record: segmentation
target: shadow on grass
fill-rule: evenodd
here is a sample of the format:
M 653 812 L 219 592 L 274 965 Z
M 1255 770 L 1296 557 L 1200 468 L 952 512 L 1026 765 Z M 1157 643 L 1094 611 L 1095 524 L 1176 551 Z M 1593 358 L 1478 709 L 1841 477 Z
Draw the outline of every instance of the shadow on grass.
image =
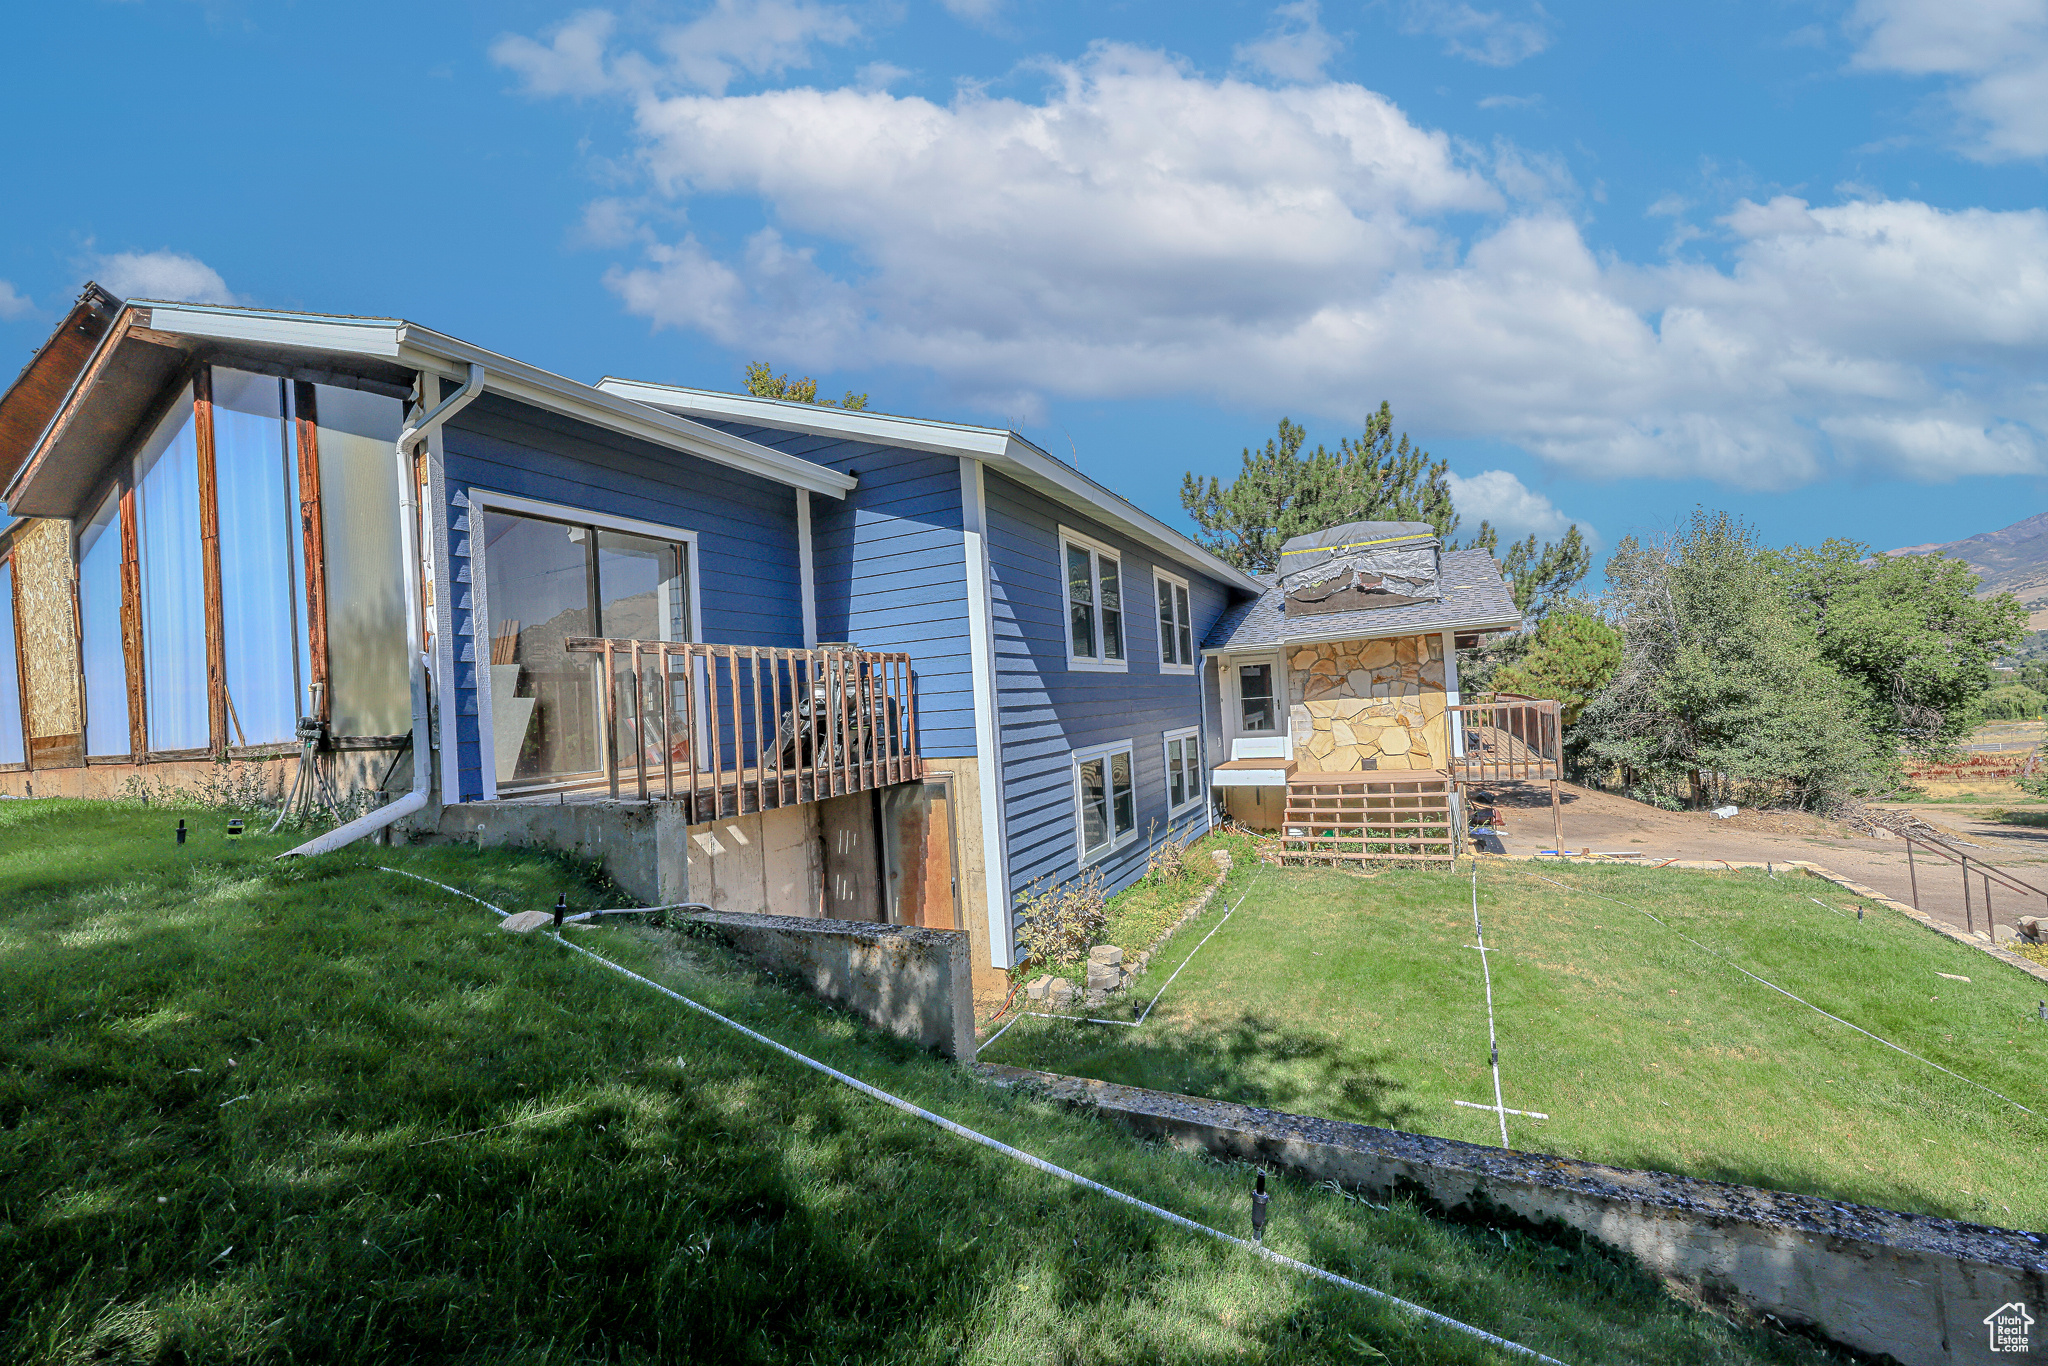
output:
M 1052 1024 L 983 1059 L 1117 1083 L 1397 1129 L 1416 1115 L 1403 1085 L 1387 1074 L 1395 1054 L 1348 1045 L 1330 1034 L 1286 1025 L 1249 1011 L 1229 1022 L 1159 1023 L 1134 1031 L 1082 1023 Z

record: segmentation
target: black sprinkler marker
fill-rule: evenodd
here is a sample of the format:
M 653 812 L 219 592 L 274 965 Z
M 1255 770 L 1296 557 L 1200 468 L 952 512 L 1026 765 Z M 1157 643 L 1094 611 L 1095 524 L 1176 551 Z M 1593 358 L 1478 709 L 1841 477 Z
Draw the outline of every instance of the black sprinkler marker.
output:
M 1252 1200 L 1252 1225 L 1254 1242 L 1262 1244 L 1264 1230 L 1267 1220 L 1267 1207 L 1269 1199 L 1266 1189 L 1266 1178 L 1264 1172 L 1259 1172 L 1256 1178 L 1255 1189 Z
M 177 825 L 175 836 L 177 845 L 183 847 L 187 842 L 187 829 L 185 820 L 180 818 Z
M 566 904 L 566 894 L 560 894 L 553 910 L 553 926 L 558 929 L 562 927 L 567 909 Z

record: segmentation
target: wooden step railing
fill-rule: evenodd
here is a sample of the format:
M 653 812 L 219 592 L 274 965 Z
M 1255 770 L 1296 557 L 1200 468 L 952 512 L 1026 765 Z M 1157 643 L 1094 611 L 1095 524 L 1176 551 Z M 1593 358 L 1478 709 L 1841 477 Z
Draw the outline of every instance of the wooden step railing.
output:
M 1281 833 L 1282 862 L 1402 862 L 1449 863 L 1456 857 L 1457 834 L 1451 802 L 1453 782 L 1448 775 L 1432 770 L 1370 770 L 1338 773 L 1298 773 L 1289 780 Z
M 1449 707 L 1453 726 L 1452 774 L 1461 782 L 1555 780 L 1562 777 L 1562 757 L 1560 704 L 1554 700 L 1512 698 Z
M 604 773 L 610 795 L 617 799 L 625 782 L 638 799 L 686 802 L 691 823 L 833 797 L 922 778 L 916 735 L 914 682 L 908 654 L 841 649 L 803 649 L 577 637 L 565 641 L 568 650 L 591 653 L 609 686 L 598 688 Z

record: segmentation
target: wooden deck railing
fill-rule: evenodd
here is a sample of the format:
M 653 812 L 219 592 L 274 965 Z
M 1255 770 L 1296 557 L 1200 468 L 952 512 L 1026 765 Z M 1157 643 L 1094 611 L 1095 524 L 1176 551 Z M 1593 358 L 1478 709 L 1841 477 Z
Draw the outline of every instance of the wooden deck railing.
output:
M 914 684 L 908 655 L 843 649 L 814 650 L 576 637 L 564 642 L 569 650 L 593 654 L 609 686 L 599 688 L 604 775 L 613 798 L 627 785 L 636 799 L 687 802 L 691 823 L 823 799 L 922 778 L 915 728 Z
M 1557 779 L 1562 776 L 1560 703 L 1547 699 L 1516 699 L 1454 706 L 1448 709 L 1454 719 L 1452 774 L 1463 783 Z

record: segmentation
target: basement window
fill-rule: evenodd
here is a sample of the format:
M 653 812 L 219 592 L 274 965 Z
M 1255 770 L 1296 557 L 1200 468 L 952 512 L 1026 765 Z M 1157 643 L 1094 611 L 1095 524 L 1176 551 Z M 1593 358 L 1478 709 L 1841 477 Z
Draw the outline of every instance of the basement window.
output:
M 1068 628 L 1068 656 L 1071 669 L 1121 671 L 1126 669 L 1122 597 L 1119 554 L 1110 547 L 1063 528 L 1060 532 L 1061 559 L 1064 567 Z
M 1081 858 L 1084 863 L 1102 855 L 1131 838 L 1136 830 L 1133 778 L 1133 749 L 1129 740 L 1077 753 L 1074 759 L 1074 785 L 1078 813 L 1077 830 Z

